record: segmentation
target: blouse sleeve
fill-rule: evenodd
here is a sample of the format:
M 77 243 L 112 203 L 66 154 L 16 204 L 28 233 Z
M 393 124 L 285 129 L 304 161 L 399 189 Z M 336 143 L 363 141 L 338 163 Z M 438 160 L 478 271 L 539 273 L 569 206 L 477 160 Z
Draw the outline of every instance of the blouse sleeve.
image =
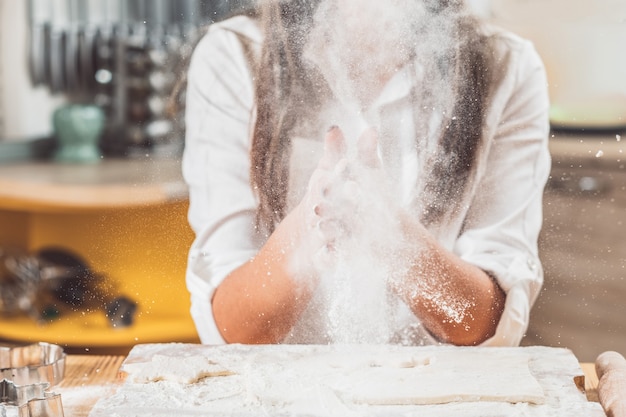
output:
M 541 60 L 530 42 L 520 41 L 515 44 L 517 49 L 511 52 L 508 62 L 509 68 L 502 86 L 494 98 L 495 112 L 491 113 L 492 134 L 486 159 L 463 231 L 456 244 L 455 251 L 465 260 L 480 267 L 494 277 L 506 294 L 505 308 L 494 336 L 486 341 L 484 345 L 514 346 L 519 344 L 528 327 L 530 310 L 538 295 L 543 282 L 543 273 L 538 254 L 538 238 L 542 223 L 542 204 L 543 192 L 550 170 L 550 158 L 548 146 L 549 126 L 549 104 L 545 71 Z
M 186 101 L 186 137 L 182 165 L 183 175 L 189 189 L 190 206 L 187 217 L 196 237 L 189 251 L 186 278 L 187 287 L 191 294 L 191 314 L 202 342 L 213 344 L 225 343 L 213 319 L 211 300 L 215 290 L 227 274 L 251 258 L 258 250 L 259 244 L 254 225 L 256 202 L 249 183 L 249 163 L 250 129 L 253 110 L 253 94 L 252 77 L 246 51 L 239 34 L 220 24 L 214 24 L 194 50 L 189 68 Z M 235 18 L 239 21 L 229 21 L 228 25 L 246 27 L 252 24 L 245 18 Z

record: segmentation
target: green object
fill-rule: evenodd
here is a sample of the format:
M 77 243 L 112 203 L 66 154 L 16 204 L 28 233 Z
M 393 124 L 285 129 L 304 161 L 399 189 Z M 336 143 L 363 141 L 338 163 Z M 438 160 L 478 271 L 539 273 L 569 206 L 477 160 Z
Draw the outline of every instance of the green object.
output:
M 98 143 L 104 127 L 105 117 L 103 110 L 99 107 L 95 105 L 89 105 L 71 104 L 58 108 L 53 115 L 53 123 L 55 134 L 60 144 L 55 156 L 56 160 L 62 162 L 85 163 L 91 163 L 98 162 L 101 158 L 101 154 Z

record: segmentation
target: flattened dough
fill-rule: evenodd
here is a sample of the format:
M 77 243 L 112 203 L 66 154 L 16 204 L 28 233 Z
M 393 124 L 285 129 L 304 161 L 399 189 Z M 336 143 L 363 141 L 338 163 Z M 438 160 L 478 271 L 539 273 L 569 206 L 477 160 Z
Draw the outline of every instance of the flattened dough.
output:
M 399 357 L 370 365 L 354 368 L 339 376 L 333 385 L 338 395 L 347 402 L 374 405 L 411 405 L 440 404 L 452 402 L 473 402 L 480 401 L 543 404 L 545 400 L 543 389 L 531 373 L 529 367 L 529 358 L 524 354 L 506 355 L 488 355 L 467 350 L 455 352 L 442 352 L 418 359 L 409 357 L 403 358 Z
M 417 355 L 408 351 L 387 352 L 383 355 L 367 352 L 352 352 L 348 353 L 332 352 L 295 358 L 290 362 L 288 367 L 264 375 L 263 391 L 259 390 L 253 394 L 274 403 L 287 402 L 292 403 L 303 399 L 312 386 L 317 386 L 323 390 L 332 390 L 345 404 L 376 405 L 422 405 L 480 401 L 543 404 L 545 400 L 543 389 L 530 372 L 528 356 L 519 352 L 510 353 L 493 351 L 494 355 L 468 350 L 443 350 L 439 352 L 431 351 L 427 354 Z M 301 399 L 297 392 L 302 392 Z
M 519 417 L 605 416 L 601 406 L 588 400 L 573 381 L 583 375 L 578 361 L 571 351 L 563 348 L 535 347 L 514 348 L 434 346 L 430 347 L 285 345 L 259 346 L 235 345 L 213 346 L 189 344 L 145 344 L 134 346 L 121 369 L 129 373 L 127 380 L 112 396 L 103 398 L 91 409 L 90 417 L 193 417 L 202 416 L 219 417 L 234 415 L 241 417 L 283 417 L 288 415 L 318 417 L 425 417 L 460 416 L 467 417 Z M 233 375 L 215 377 L 202 377 L 216 371 L 215 376 L 229 370 Z M 162 378 L 185 382 L 148 381 Z M 197 362 L 188 371 L 182 369 Z M 145 382 L 132 382 L 139 377 Z
M 124 370 L 127 374 L 127 380 L 136 383 L 145 383 L 159 381 L 169 381 L 187 384 L 192 384 L 204 378 L 230 375 L 233 373 L 221 365 L 211 361 L 207 358 L 203 356 L 191 356 L 177 357 L 155 354 L 150 362 L 142 363 L 128 364 L 124 366 Z
M 491 402 L 544 404 L 546 399 L 543 389 L 531 372 L 529 364 L 530 356 L 520 349 L 434 349 L 370 348 L 362 346 L 352 348 L 314 347 L 263 347 L 246 353 L 234 345 L 232 351 L 226 345 L 203 356 L 199 351 L 192 353 L 187 351 L 154 353 L 140 362 L 125 363 L 124 369 L 128 374 L 127 381 L 142 384 L 161 380 L 191 384 L 203 379 L 203 384 L 210 390 L 212 377 L 239 376 L 248 381 L 242 389 L 247 392 L 246 396 L 257 399 L 263 404 L 307 404 L 313 392 L 336 397 L 339 403 L 347 405 L 395 406 L 424 405 L 470 402 Z

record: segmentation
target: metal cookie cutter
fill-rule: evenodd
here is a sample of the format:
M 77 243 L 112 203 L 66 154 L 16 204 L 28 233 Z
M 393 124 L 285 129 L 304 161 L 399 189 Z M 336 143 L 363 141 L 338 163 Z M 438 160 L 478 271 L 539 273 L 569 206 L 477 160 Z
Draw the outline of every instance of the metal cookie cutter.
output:
M 64 414 L 60 394 L 55 394 L 46 391 L 50 383 L 41 383 L 26 385 L 17 385 L 5 379 L 0 382 L 0 417 L 64 417 Z
M 0 417 L 64 417 L 60 395 L 47 392 L 48 387 L 56 385 L 62 381 L 65 371 L 65 361 L 66 355 L 60 346 L 46 343 L 38 343 L 25 346 L 12 347 L 0 346 Z
M 50 386 L 54 386 L 61 382 L 64 376 L 66 355 L 61 347 L 57 345 L 46 343 L 38 343 L 25 346 L 13 347 L 0 347 L 0 379 L 6 379 L 17 385 L 25 385 L 42 383 L 47 382 Z

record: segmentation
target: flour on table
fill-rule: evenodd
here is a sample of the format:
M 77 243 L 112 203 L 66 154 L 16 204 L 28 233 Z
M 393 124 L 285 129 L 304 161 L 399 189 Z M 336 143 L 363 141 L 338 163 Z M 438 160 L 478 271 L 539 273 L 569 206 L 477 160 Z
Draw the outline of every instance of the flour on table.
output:
M 410 347 L 381 345 L 273 345 L 257 346 L 235 345 L 214 346 L 183 344 L 152 344 L 135 346 L 121 369 L 128 374 L 126 380 L 113 395 L 101 399 L 93 408 L 90 417 L 141 417 L 190 416 L 284 417 L 436 417 L 458 415 L 466 417 L 554 417 L 567 415 L 604 416 L 597 403 L 589 403 L 574 383 L 574 378 L 582 373 L 577 360 L 569 350 L 539 347 L 527 348 L 463 348 L 447 346 Z
M 146 383 L 164 380 L 188 384 L 194 383 L 203 378 L 225 376 L 233 373 L 221 365 L 210 360 L 203 356 L 197 356 L 175 357 L 156 354 L 153 356 L 151 361 L 146 363 L 138 363 L 125 365 L 124 370 L 128 375 L 127 379 L 135 383 Z

